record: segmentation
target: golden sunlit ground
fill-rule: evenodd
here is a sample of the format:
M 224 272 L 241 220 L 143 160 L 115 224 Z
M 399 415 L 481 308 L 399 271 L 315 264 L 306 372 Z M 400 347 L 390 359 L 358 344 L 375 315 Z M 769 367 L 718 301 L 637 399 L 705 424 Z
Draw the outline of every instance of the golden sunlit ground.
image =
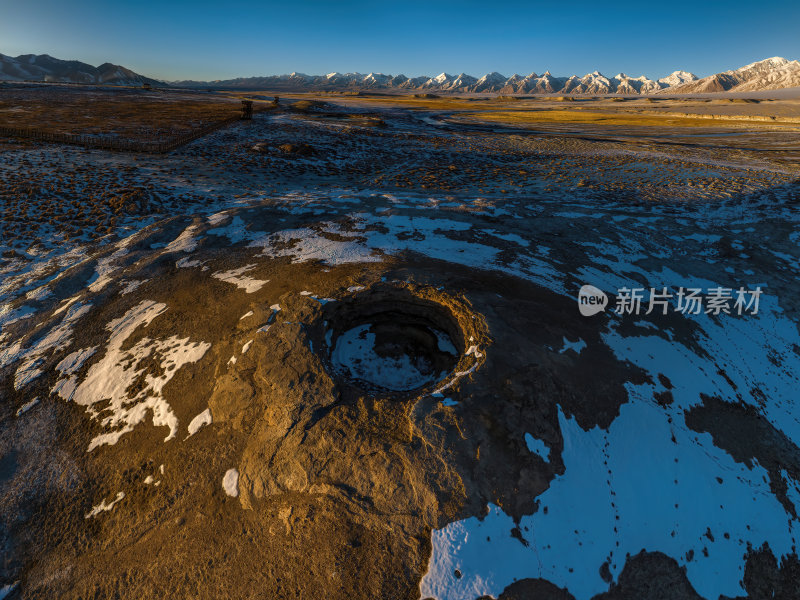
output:
M 197 94 L 191 95 L 121 88 L 83 88 L 75 86 L 29 86 L 2 90 L 0 94 L 0 127 L 29 128 L 52 133 L 111 135 L 133 140 L 149 139 L 152 135 L 179 135 L 240 114 L 241 105 L 238 100 L 217 96 L 203 97 Z
M 488 110 L 480 112 L 459 113 L 458 118 L 521 125 L 533 123 L 568 123 L 619 126 L 664 127 L 695 127 L 756 128 L 800 130 L 800 118 L 795 121 L 781 120 L 764 120 L 764 118 L 740 116 L 682 115 L 671 113 L 662 114 L 651 112 L 631 113 L 627 112 L 595 111 L 582 109 L 572 110 L 542 109 L 521 111 L 507 110 Z

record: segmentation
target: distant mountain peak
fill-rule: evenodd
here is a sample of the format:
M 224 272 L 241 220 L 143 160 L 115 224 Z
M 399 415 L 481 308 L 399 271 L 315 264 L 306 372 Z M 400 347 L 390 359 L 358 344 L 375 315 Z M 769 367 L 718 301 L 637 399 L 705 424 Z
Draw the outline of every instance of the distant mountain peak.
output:
M 736 70 L 736 72 L 743 72 L 758 67 L 765 67 L 769 68 L 774 67 L 782 67 L 792 62 L 782 57 L 773 57 L 765 59 L 743 66 Z
M 39 55 L 29 54 L 12 57 L 0 54 L 0 80 L 74 83 L 93 84 L 128 85 L 139 86 L 146 83 L 152 85 L 164 85 L 162 82 L 140 75 L 125 67 L 107 62 L 96 67 L 76 60 L 63 60 L 44 54 Z
M 701 93 L 730 91 L 747 92 L 779 89 L 800 86 L 800 63 L 796 60 L 791 61 L 781 57 L 773 57 L 751 63 L 737 69 L 714 74 L 704 78 L 680 84 L 670 88 L 670 92 L 685 93 Z

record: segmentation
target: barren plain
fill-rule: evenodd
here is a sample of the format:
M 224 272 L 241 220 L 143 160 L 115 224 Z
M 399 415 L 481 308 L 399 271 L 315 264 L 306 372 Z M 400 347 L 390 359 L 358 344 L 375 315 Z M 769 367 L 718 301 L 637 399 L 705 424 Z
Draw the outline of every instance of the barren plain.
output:
M 800 229 L 800 100 L 716 98 L 481 98 L 357 95 L 285 96 L 273 107 L 271 94 L 61 89 L 20 85 L 0 88 L 0 127 L 49 125 L 70 133 L 125 136 L 166 134 L 237 113 L 240 98 L 254 99 L 259 113 L 163 155 L 121 153 L 0 136 L 0 598 L 257 598 L 516 599 L 797 598 L 800 582 L 797 542 L 800 504 L 800 416 L 796 404 L 800 366 Z M 761 289 L 757 311 L 679 311 L 675 291 Z M 577 292 L 587 283 L 608 295 L 607 310 L 587 318 L 578 311 Z M 614 310 L 631 287 L 645 290 L 640 312 Z M 672 292 L 668 304 L 647 307 L 654 290 Z

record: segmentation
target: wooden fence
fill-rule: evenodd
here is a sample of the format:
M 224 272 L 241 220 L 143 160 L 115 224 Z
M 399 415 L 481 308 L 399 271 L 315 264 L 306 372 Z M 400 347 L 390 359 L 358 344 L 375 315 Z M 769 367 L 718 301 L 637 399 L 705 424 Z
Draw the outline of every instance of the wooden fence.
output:
M 16 137 L 51 143 L 66 144 L 114 151 L 154 153 L 166 153 L 230 124 L 241 120 L 241 116 L 235 116 L 210 124 L 198 129 L 179 136 L 163 140 L 139 141 L 126 139 L 97 137 L 90 135 L 83 135 L 47 132 L 31 128 L 18 128 L 0 127 L 0 136 Z

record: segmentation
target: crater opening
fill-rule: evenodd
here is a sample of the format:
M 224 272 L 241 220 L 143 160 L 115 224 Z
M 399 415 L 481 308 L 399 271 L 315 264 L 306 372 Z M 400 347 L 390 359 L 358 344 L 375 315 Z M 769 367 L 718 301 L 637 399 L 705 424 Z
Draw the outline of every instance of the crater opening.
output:
M 405 288 L 363 292 L 351 300 L 340 302 L 326 312 L 325 337 L 331 371 L 339 379 L 366 390 L 400 393 L 416 391 L 439 382 L 452 372 L 463 352 L 464 337 L 456 318 L 447 306 L 415 295 Z

